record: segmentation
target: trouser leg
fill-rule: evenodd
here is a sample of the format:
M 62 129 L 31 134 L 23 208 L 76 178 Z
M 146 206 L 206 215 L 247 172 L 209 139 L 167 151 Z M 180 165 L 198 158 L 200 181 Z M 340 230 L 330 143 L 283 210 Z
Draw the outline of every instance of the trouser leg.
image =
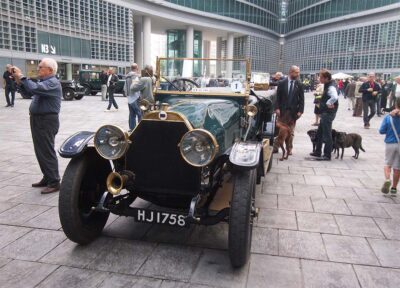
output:
M 330 158 L 331 158 L 332 149 L 333 145 L 332 138 L 332 123 L 335 117 L 335 113 L 325 113 L 321 115 L 322 138 L 322 140 L 325 144 L 324 149 L 324 156 Z
M 376 101 L 374 100 L 369 100 L 368 103 L 368 105 L 370 109 L 370 114 L 368 116 L 368 124 L 369 122 L 372 118 L 373 118 L 376 113 Z
M 112 98 L 112 104 L 114 107 L 114 108 L 118 109 L 118 106 L 115 99 L 114 95 L 114 91 L 110 92 L 110 93 L 109 97 Z
M 291 151 L 292 151 L 293 145 L 294 136 L 294 132 L 296 124 L 296 122 L 295 122 L 291 125 L 289 125 L 289 126 L 291 130 L 292 131 L 288 141 L 288 150 Z
M 368 114 L 369 106 L 368 101 L 364 101 L 362 102 L 363 108 L 362 106 L 363 110 L 363 117 L 364 125 L 367 125 L 369 123 L 369 119 Z
M 130 103 L 128 104 L 129 110 L 129 129 L 131 130 L 135 128 L 136 124 L 136 115 L 134 109 L 132 105 L 134 103 Z
M 34 141 L 34 147 L 36 156 L 48 186 L 54 186 L 59 184 L 60 180 L 58 165 L 58 161 L 56 153 L 54 148 L 55 142 L 55 137 L 58 132 L 59 126 L 59 120 L 58 115 L 46 115 L 44 116 L 30 116 L 33 118 L 31 130 L 32 130 L 32 137 Z
M 322 115 L 324 114 L 321 114 L 320 117 L 320 122 L 317 130 L 316 137 L 316 146 L 315 153 L 321 155 L 322 149 L 323 140 L 322 137 L 322 125 L 321 127 L 322 121 Z
M 7 105 L 11 105 L 10 99 L 9 95 L 10 97 L 11 90 L 10 88 L 6 86 L 5 89 L 5 96 L 7 104 Z
M 110 109 L 113 104 L 113 99 L 114 101 L 113 96 L 114 98 L 113 94 L 113 91 L 110 89 L 108 89 L 108 97 L 109 103 L 107 109 L 110 110 Z
M 107 85 L 103 84 L 101 86 L 101 92 L 102 100 L 105 101 L 106 101 L 107 89 Z

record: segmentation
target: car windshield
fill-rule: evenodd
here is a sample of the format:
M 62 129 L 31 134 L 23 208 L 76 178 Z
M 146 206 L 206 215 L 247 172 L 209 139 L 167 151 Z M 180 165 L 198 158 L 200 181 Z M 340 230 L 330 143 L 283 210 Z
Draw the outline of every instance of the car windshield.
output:
M 249 85 L 248 81 L 250 77 L 249 64 L 249 60 L 211 59 L 158 58 L 157 73 L 160 77 L 158 78 L 156 93 L 164 94 L 173 92 L 195 95 L 230 95 L 241 96 L 248 95 L 249 91 Z

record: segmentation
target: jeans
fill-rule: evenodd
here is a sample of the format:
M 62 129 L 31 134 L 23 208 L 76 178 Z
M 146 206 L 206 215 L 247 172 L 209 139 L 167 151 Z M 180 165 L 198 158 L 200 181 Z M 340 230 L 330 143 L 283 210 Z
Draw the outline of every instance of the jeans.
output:
M 379 116 L 380 115 L 382 114 L 381 109 L 381 95 L 378 94 L 376 97 L 376 110 L 377 108 L 376 112 Z
M 39 164 L 41 170 L 43 174 L 43 178 L 50 187 L 54 186 L 59 184 L 60 180 L 58 165 L 58 160 L 57 155 L 54 148 L 55 144 L 55 137 L 58 132 L 59 128 L 59 114 L 49 114 L 47 115 L 30 115 L 30 121 L 32 138 L 34 146 L 34 151 Z
M 321 154 L 322 150 L 322 144 L 325 143 L 324 150 L 324 156 L 328 157 L 330 160 L 333 146 L 332 135 L 332 125 L 334 118 L 335 120 L 336 113 L 327 113 L 325 112 L 321 114 L 321 116 L 320 123 L 318 127 L 316 138 L 317 138 L 316 151 L 314 151 L 318 154 Z
M 10 105 L 14 105 L 15 95 L 15 90 L 11 88 L 8 86 L 6 86 L 5 89 L 5 93 L 6 101 L 8 106 Z M 10 99 L 10 93 L 11 95 L 11 102 Z
M 372 119 L 376 112 L 376 100 L 374 99 L 369 100 L 363 101 L 363 115 L 364 125 L 368 125 L 371 119 Z M 370 109 L 370 113 L 368 116 L 369 108 Z
M 107 90 L 107 86 L 106 84 L 102 84 L 101 87 L 101 92 L 102 100 L 105 101 L 106 101 Z
M 111 110 L 110 109 L 112 105 L 117 109 L 118 109 L 118 106 L 114 98 L 114 89 L 110 89 L 108 90 L 109 100 L 109 104 L 107 110 Z
M 128 103 L 129 111 L 129 129 L 132 130 L 135 128 L 136 124 L 136 115 L 138 119 L 138 122 L 140 122 L 142 118 L 142 113 L 139 107 L 138 101 L 134 101 L 133 103 Z

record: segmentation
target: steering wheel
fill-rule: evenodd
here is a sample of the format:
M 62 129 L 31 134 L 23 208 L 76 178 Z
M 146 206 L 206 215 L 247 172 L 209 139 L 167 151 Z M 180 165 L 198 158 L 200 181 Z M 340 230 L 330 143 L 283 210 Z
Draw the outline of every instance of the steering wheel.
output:
M 186 91 L 191 91 L 193 87 L 197 87 L 195 88 L 201 87 L 196 82 L 190 79 L 184 78 L 179 78 L 181 79 L 176 79 L 171 83 L 176 84 L 172 86 L 176 86 L 180 88 L 177 90 Z

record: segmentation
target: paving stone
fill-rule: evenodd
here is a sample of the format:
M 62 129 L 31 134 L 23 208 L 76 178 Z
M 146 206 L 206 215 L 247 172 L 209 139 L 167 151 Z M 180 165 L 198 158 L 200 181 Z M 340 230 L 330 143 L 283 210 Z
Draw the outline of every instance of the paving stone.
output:
M 223 249 L 228 249 L 228 239 L 229 225 L 226 223 L 222 223 L 210 226 L 200 225 L 194 227 L 190 236 L 187 242 L 191 245 L 202 246 L 200 247 Z
M 12 259 L 6 258 L 4 258 L 0 257 L 0 268 L 4 266 L 11 261 L 12 261 Z
M 356 276 L 350 264 L 344 264 L 328 262 L 317 261 L 309 260 L 301 260 L 301 264 L 303 273 L 304 281 L 304 287 L 313 288 L 329 287 L 332 288 L 356 288 L 360 287 Z
M 311 203 L 310 198 L 306 197 L 292 196 L 282 195 L 278 195 L 278 209 L 291 210 L 308 211 L 312 212 L 313 210 Z
M 271 209 L 260 209 L 258 217 L 255 223 L 257 227 L 264 227 L 277 228 L 297 230 L 297 225 L 296 221 L 295 212 L 291 211 Z
M 335 185 L 330 176 L 310 175 L 304 175 L 305 181 L 306 184 L 309 185 L 328 186 L 335 186 Z
M 316 167 L 315 169 L 314 167 L 315 174 L 319 176 L 342 176 L 342 175 L 339 169 L 327 168 L 320 167 Z
M 59 219 L 58 208 L 59 207 L 54 207 L 24 223 L 24 226 L 32 227 L 37 228 L 48 229 L 53 230 L 57 230 L 61 228 L 61 224 Z
M 0 249 L 6 246 L 27 233 L 31 231 L 31 229 L 23 227 L 10 226 L 4 225 L 0 225 Z
M 390 216 L 392 218 L 399 219 L 400 217 L 400 204 L 386 204 L 382 203 L 381 205 L 384 209 Z
M 394 203 L 390 196 L 385 196 L 387 195 L 382 194 L 380 190 L 373 189 L 359 188 L 354 188 L 354 189 L 358 196 L 362 201 L 376 202 L 385 203 Z
M 13 207 L 14 207 L 18 204 L 6 202 L 0 202 L 0 213 L 1 213 L 12 208 Z
M 162 280 L 158 279 L 149 278 L 139 277 L 139 279 L 137 281 L 131 288 L 157 288 L 161 286 Z
M 121 288 L 132 287 L 138 280 L 138 278 L 133 276 L 128 275 L 124 275 L 112 273 L 109 273 L 107 277 L 97 286 L 95 287 L 100 288 Z
M 260 255 L 252 255 L 247 286 L 253 288 L 298 288 L 302 287 L 302 281 L 301 277 L 300 264 L 298 259 L 265 255 Z
M 257 253 L 273 255 L 278 255 L 278 230 L 276 229 L 265 228 L 257 227 L 253 227 L 252 238 L 252 243 L 251 250 L 253 253 Z
M 324 241 L 327 253 L 330 261 L 349 263 L 358 264 L 375 265 L 379 265 L 379 263 L 373 252 L 367 242 L 365 238 L 354 237 L 346 236 L 342 236 L 323 234 L 322 236 Z
M 358 187 L 356 188 L 364 187 L 364 186 L 360 180 L 356 178 L 347 178 L 340 176 L 342 177 L 333 177 L 335 176 L 331 177 L 335 185 L 335 186 L 340 187 Z
M 334 234 L 340 234 L 340 233 L 335 220 L 332 215 L 328 214 L 314 213 L 300 212 L 296 212 L 299 230 L 315 232 Z
M 278 183 L 282 183 L 299 184 L 305 184 L 304 176 L 302 175 L 291 174 L 289 175 L 279 174 L 278 177 Z
M 340 214 L 346 214 L 351 215 L 350 211 L 347 207 L 345 202 L 341 199 L 322 199 L 318 198 L 320 199 L 312 199 L 312 202 L 314 209 L 315 212 L 325 213 Z
M 341 199 L 356 200 L 360 200 L 360 199 L 354 191 L 353 188 L 347 187 L 339 187 L 323 186 L 323 189 L 327 197 L 328 198 Z
M 97 271 L 91 271 L 91 270 L 75 268 L 63 266 L 59 268 L 36 287 L 41 288 L 56 288 L 72 287 L 76 287 L 95 288 L 96 287 L 109 276 L 108 273 Z
M 293 188 L 294 196 L 308 197 L 317 198 L 326 198 L 321 186 L 317 186 L 298 184 L 293 184 Z
M 19 196 L 20 195 L 25 193 L 33 188 L 10 185 L 0 188 L 0 201 L 9 201 Z M 13 204 L 9 203 L 10 205 L 14 205 L 15 206 L 17 204 Z M 0 212 L 2 212 L 1 210 L 0 208 Z
M 386 238 L 394 240 L 400 240 L 400 228 L 399 221 L 396 219 L 390 219 L 376 218 L 375 221 L 379 227 L 382 231 Z
M 190 280 L 191 283 L 196 284 L 202 284 L 211 286 L 216 287 L 231 288 L 241 287 L 245 287 L 246 280 L 248 268 L 248 265 L 238 269 L 235 269 L 231 266 L 228 254 L 226 251 L 222 251 L 205 249 Z M 252 255 L 251 261 L 253 261 L 257 255 Z M 255 287 L 253 286 L 248 286 L 249 287 Z
M 65 236 L 63 232 L 47 230 L 38 230 L 38 229 L 29 232 L 23 236 L 2 249 L 0 253 L 1 255 L 15 259 L 33 261 L 37 261 L 46 254 L 59 244 L 65 240 Z
M 143 240 L 153 242 L 167 243 L 176 244 L 181 244 L 186 243 L 194 227 L 187 228 L 175 227 L 171 227 L 163 225 L 153 225 L 147 232 L 143 238 Z M 206 236 L 210 236 L 208 235 L 212 233 L 210 230 Z
M 282 183 L 276 184 L 271 184 L 265 183 L 263 184 L 262 193 L 269 194 L 278 194 L 289 195 L 293 195 L 293 191 L 292 186 L 291 184 L 280 184 Z
M 0 223 L 4 224 L 13 225 L 21 225 L 30 219 L 31 219 L 51 208 L 52 207 L 46 206 L 32 205 L 24 204 L 20 204 L 1 213 L 0 216 Z
M 373 239 L 368 239 L 369 242 L 372 248 L 377 256 L 379 260 L 383 267 L 384 266 L 394 268 L 400 268 L 400 241 L 393 240 Z
M 277 207 L 277 201 L 278 203 L 277 196 L 279 195 L 269 194 L 264 194 L 260 195 L 256 195 L 255 205 L 259 208 L 263 208 L 276 209 Z
M 336 220 L 339 226 L 342 235 L 356 236 L 365 237 L 380 238 L 384 238 L 384 236 L 380 230 L 377 226 L 372 218 L 365 217 L 353 216 L 335 215 Z
M 152 252 L 154 250 L 155 244 L 130 240 L 114 239 L 107 249 L 98 252 L 98 257 L 87 266 L 87 268 L 97 270 L 120 273 L 135 275 L 140 268 Z
M 0 171 L 0 182 L 5 181 L 14 181 L 13 179 L 20 175 L 20 173 L 16 172 L 4 172 Z
M 315 175 L 314 169 L 310 167 L 305 167 L 293 166 L 289 166 L 289 174 L 307 175 Z M 288 177 L 290 177 L 289 175 Z
M 310 259 L 321 260 L 327 260 L 327 258 L 322 239 L 320 233 L 303 232 L 299 231 L 279 230 L 279 255 L 282 256 Z
M 34 287 L 38 284 L 55 270 L 58 266 L 54 265 L 39 263 L 16 260 L 11 261 L 0 269 L 0 282 L 2 287 L 23 288 L 27 288 Z
M 146 276 L 155 278 L 159 278 L 175 280 L 189 280 L 195 268 L 202 250 L 195 247 L 166 245 L 160 244 L 153 252 L 138 272 L 138 275 Z
M 368 202 L 362 201 L 346 201 L 348 207 L 353 215 L 362 216 L 366 216 L 382 218 L 390 218 L 390 217 L 382 207 L 377 203 Z
M 41 194 L 40 192 L 40 188 L 22 187 L 20 188 L 28 190 L 24 193 L 19 195 L 20 196 L 15 197 L 10 200 L 11 202 L 28 204 L 37 205 L 46 205 L 45 203 L 56 196 L 58 196 L 57 193 L 45 194 Z
M 360 283 L 363 288 L 396 288 L 400 287 L 400 270 L 395 270 L 395 269 L 375 267 L 354 265 L 354 268 L 358 277 Z
M 173 281 L 167 280 L 163 280 L 163 282 L 161 284 L 160 288 L 188 288 L 190 284 L 189 283 Z
M 74 267 L 81 268 L 85 267 L 99 256 L 99 254 L 113 246 L 114 242 L 113 238 L 102 237 L 87 245 L 79 245 L 73 242 L 68 239 L 63 242 L 39 260 L 42 262 L 61 265 Z
M 132 239 L 137 240 L 143 238 L 146 233 L 150 230 L 152 226 L 151 224 L 135 222 L 134 217 L 120 217 L 115 220 L 112 224 L 104 228 L 103 233 L 104 235 L 126 239 Z

